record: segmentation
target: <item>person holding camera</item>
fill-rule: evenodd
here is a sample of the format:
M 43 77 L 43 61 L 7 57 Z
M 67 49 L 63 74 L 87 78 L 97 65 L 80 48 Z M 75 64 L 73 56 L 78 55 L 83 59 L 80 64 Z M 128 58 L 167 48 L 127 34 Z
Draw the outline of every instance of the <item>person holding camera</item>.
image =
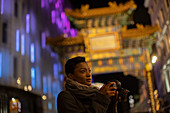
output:
M 65 72 L 67 77 L 66 80 L 65 86 L 65 90 L 60 92 L 57 98 L 57 103 L 58 113 L 117 113 L 116 105 L 118 100 L 118 94 L 119 92 L 117 91 L 116 82 L 109 82 L 108 84 L 104 84 L 100 89 L 96 87 L 91 84 L 92 80 L 92 76 L 91 71 L 89 67 L 87 62 L 86 62 L 84 57 L 82 57 L 78 56 L 68 60 L 65 65 Z

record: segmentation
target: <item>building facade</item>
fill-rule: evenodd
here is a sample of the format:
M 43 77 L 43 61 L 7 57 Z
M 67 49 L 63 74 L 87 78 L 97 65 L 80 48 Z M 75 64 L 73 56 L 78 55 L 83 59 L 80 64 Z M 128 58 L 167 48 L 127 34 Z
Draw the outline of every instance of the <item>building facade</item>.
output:
M 53 52 L 49 46 L 46 46 L 45 42 L 47 36 L 54 36 L 59 35 L 65 33 L 69 33 L 70 29 L 69 24 L 65 18 L 63 11 L 63 0 L 0 0 L 0 64 L 0 113 L 9 113 L 15 111 L 25 113 L 46 113 L 57 112 L 57 105 L 56 101 L 57 95 L 63 87 L 63 74 L 60 74 L 62 67 L 59 60 L 58 54 Z
M 164 110 L 169 109 L 170 101 L 170 0 L 145 0 L 145 6 L 149 8 L 148 12 L 150 15 L 151 21 L 153 25 L 157 24 L 160 26 L 161 30 L 161 31 L 158 36 L 157 39 L 156 47 L 155 45 L 156 50 L 155 52 L 158 58 L 158 61 L 154 65 L 155 81 L 156 87 L 158 90 L 158 96 L 161 100 L 160 101 L 160 110 Z

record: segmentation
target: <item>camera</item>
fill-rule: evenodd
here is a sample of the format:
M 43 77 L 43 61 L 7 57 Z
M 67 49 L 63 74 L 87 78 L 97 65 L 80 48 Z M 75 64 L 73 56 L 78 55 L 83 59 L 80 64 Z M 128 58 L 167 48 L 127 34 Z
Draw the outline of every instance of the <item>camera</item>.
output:
M 117 90 L 119 93 L 119 97 L 120 95 L 121 99 L 124 99 L 130 91 L 122 87 L 121 86 L 121 82 L 117 80 L 112 80 L 107 83 L 111 82 L 115 82 L 116 84 Z M 109 86 L 112 87 L 112 86 L 113 85 Z

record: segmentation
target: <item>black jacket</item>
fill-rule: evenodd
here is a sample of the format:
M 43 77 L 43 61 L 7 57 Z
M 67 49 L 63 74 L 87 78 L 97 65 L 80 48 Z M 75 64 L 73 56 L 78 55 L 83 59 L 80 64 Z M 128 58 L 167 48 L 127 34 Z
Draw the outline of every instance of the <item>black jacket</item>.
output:
M 74 94 L 72 94 L 68 91 L 63 91 L 59 93 L 57 101 L 58 111 L 58 113 L 106 113 L 107 110 L 110 103 L 110 99 L 103 95 L 99 93 L 95 94 L 97 95 L 90 98 L 86 98 L 82 99 L 77 98 Z
M 83 85 L 70 79 L 68 79 L 66 80 L 65 89 L 67 89 L 59 93 L 57 100 L 58 113 L 116 113 L 115 110 L 116 110 L 114 106 L 117 104 L 113 104 L 115 103 L 111 101 L 111 99 L 100 93 L 99 92 L 98 88 L 91 86 L 89 86 Z

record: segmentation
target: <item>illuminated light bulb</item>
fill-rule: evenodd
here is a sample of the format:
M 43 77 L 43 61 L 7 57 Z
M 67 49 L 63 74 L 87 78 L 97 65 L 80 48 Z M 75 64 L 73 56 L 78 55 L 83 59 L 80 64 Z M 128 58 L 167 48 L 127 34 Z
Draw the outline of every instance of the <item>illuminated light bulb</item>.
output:
M 153 56 L 152 59 L 152 63 L 156 63 L 157 59 L 157 56 Z
M 18 85 L 21 85 L 21 79 L 22 78 L 18 77 L 17 82 Z
M 12 98 L 13 103 L 15 100 L 15 98 Z
M 28 91 L 28 90 L 27 86 L 24 86 L 24 91 Z
M 28 85 L 28 90 L 31 91 L 32 90 L 32 86 L 30 85 Z
M 46 100 L 47 98 L 44 94 L 42 97 L 43 100 Z

